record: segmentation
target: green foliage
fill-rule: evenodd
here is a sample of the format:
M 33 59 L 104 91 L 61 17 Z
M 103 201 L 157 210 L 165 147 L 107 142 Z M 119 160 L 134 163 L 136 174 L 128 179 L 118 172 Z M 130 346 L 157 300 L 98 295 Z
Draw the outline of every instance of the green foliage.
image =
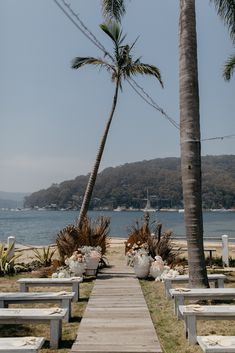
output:
M 93 194 L 93 199 L 90 208 L 103 207 L 116 208 L 117 206 L 126 205 L 126 207 L 144 208 L 146 203 L 146 186 L 149 190 L 149 195 L 156 195 L 150 199 L 152 207 L 178 207 L 182 208 L 182 192 L 180 166 L 180 158 L 160 158 L 147 161 L 129 163 L 113 168 L 107 168 L 101 172 L 98 176 Z M 210 156 L 202 157 L 203 208 L 230 208 L 235 207 L 235 155 L 226 156 Z M 53 185 L 47 189 L 36 192 L 26 198 L 25 207 L 32 207 L 36 206 L 43 207 L 54 202 L 60 207 L 77 207 L 81 205 L 82 199 L 88 178 L 88 176 L 79 176 L 72 180 L 63 182 L 57 185 Z
M 35 256 L 40 263 L 41 265 L 46 267 L 51 265 L 52 261 L 52 258 L 55 252 L 56 252 L 56 248 L 54 249 L 53 250 L 50 246 L 46 247 L 43 247 L 41 252 L 37 249 L 32 250 L 34 251 Z
M 235 68 L 235 54 L 234 54 L 230 56 L 225 63 L 224 68 L 223 76 L 226 81 L 229 81 L 230 80 L 232 75 L 233 75 Z
M 14 244 L 11 244 L 9 248 L 5 249 L 5 245 L 4 243 L 0 243 L 0 276 L 2 276 L 6 274 L 8 274 L 15 271 L 16 272 L 18 265 L 15 264 L 14 261 L 21 256 L 20 254 L 10 257 L 10 254 L 14 246 Z
M 221 18 L 225 24 L 228 28 L 232 41 L 235 43 L 235 4 L 234 0 L 211 0 L 211 2 L 214 2 L 215 7 L 217 11 L 217 13 Z
M 102 10 L 103 16 L 108 20 L 116 19 L 119 23 L 121 21 L 121 17 L 125 14 L 125 5 L 124 0 L 102 0 Z

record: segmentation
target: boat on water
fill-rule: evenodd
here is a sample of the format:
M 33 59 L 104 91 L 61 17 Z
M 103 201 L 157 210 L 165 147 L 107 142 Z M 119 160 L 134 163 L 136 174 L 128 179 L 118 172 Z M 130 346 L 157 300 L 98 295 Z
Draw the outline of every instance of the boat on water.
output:
M 183 209 L 178 209 L 179 214 L 180 213 L 184 213 L 186 211 Z
M 117 208 L 113 209 L 113 211 L 118 212 L 126 211 L 127 210 L 125 206 L 118 206 Z
M 149 198 L 148 188 L 147 190 L 147 197 L 146 201 L 147 199 L 146 205 L 144 209 L 141 209 L 141 211 L 146 212 L 154 212 L 158 211 L 156 209 L 151 207 L 150 196 Z

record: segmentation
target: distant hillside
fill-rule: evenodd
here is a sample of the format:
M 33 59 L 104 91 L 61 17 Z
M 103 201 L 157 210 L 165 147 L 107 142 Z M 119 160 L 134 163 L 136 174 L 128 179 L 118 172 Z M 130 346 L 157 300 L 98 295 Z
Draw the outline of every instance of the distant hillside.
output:
M 180 169 L 180 158 L 159 158 L 153 160 L 129 163 L 113 168 L 108 168 L 104 170 L 99 174 L 94 192 L 91 208 L 115 208 L 122 205 L 129 207 L 140 208 L 144 206 L 146 202 L 146 193 L 148 188 L 152 206 L 157 207 L 182 207 L 182 191 Z M 203 204 L 204 208 L 230 208 L 235 207 L 235 155 L 225 155 L 223 156 L 208 156 L 202 157 Z M 44 207 L 51 204 L 55 204 L 60 208 L 72 208 L 80 206 L 87 181 L 88 176 L 78 176 L 73 180 L 65 181 L 59 184 L 54 184 L 47 189 L 41 190 L 30 195 L 25 198 L 25 207 Z

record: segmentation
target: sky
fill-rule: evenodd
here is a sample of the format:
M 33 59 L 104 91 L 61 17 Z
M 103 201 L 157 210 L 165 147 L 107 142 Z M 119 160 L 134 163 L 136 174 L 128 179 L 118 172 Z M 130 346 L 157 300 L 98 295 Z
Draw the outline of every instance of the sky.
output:
M 72 179 L 79 175 L 89 173 L 93 165 L 100 139 L 111 108 L 114 86 L 107 72 L 91 66 L 75 70 L 71 70 L 71 60 L 77 56 L 91 56 L 103 58 L 103 53 L 80 32 L 58 7 L 53 0 L 0 0 L 0 41 L 1 45 L 0 66 L 1 83 L 0 88 L 0 190 L 11 192 L 32 192 L 48 187 L 52 184 Z M 127 34 L 126 43 L 132 43 L 139 36 L 133 51 L 133 57 L 141 57 L 142 62 L 155 65 L 160 69 L 164 83 L 164 90 L 155 78 L 139 76 L 135 79 L 169 116 L 179 123 L 178 42 L 178 34 L 179 0 L 126 0 L 127 12 L 122 22 L 123 32 Z M 229 83 L 224 81 L 222 77 L 223 63 L 234 51 L 228 32 L 209 0 L 196 0 L 197 21 L 201 132 L 202 139 L 235 134 L 235 74 Z M 100 169 L 132 162 L 157 158 L 180 156 L 179 131 L 157 111 L 143 101 L 128 84 L 124 83 L 108 138 Z M 69 0 L 70 5 L 96 37 L 111 53 L 113 44 L 98 26 L 103 22 L 100 0 Z M 235 138 L 202 142 L 202 155 L 235 154 Z

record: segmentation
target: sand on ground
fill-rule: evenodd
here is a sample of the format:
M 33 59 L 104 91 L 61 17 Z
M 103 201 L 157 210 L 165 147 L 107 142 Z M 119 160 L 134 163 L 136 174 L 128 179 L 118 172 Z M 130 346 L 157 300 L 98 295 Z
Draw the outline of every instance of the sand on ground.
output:
M 36 259 L 35 257 L 34 248 L 39 250 L 46 246 L 30 245 L 24 245 L 16 243 L 15 250 L 16 254 L 21 254 L 17 262 L 23 262 L 28 263 Z M 122 238 L 110 237 L 110 250 L 121 251 L 119 252 L 124 253 L 124 247 L 126 239 Z M 213 249 L 217 250 L 213 253 L 213 257 L 222 257 L 222 242 L 204 242 L 204 249 Z M 175 248 L 186 249 L 187 247 L 187 242 L 185 241 L 173 240 L 173 245 Z M 229 256 L 234 257 L 235 255 L 235 244 L 229 244 Z M 181 251 L 181 256 L 187 257 L 187 251 Z M 56 244 L 50 244 L 52 248 L 56 246 Z M 206 256 L 209 256 L 209 252 L 206 252 Z

